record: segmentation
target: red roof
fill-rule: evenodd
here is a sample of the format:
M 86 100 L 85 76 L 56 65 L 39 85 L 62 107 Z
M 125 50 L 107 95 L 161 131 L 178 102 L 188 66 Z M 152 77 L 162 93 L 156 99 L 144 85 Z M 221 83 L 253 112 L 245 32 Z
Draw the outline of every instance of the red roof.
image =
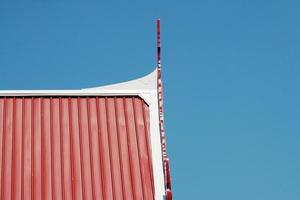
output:
M 0 98 L 0 137 L 1 199 L 50 199 L 154 199 L 154 192 L 149 129 L 149 107 L 140 97 L 131 97 L 6 97 Z

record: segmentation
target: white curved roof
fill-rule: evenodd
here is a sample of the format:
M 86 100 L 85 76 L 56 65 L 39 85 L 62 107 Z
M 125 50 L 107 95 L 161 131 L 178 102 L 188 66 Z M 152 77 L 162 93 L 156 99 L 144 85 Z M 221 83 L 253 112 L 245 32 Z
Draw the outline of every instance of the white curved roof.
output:
M 147 75 L 143 77 L 134 80 L 108 85 L 96 87 L 79 89 L 77 90 L 0 90 L 0 96 L 53 96 L 57 95 L 70 96 L 85 96 L 89 95 L 102 96 L 114 96 L 133 95 L 137 95 L 141 97 L 149 104 L 149 98 L 148 100 L 149 93 L 157 91 L 157 68 L 154 71 Z

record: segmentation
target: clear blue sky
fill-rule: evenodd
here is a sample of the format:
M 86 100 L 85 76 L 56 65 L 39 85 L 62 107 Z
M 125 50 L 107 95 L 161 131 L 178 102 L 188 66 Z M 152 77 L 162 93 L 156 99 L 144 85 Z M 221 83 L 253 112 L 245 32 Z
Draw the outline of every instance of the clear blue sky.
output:
M 105 3 L 83 1 L 75 3 L 56 1 L 36 0 L 29 3 L 10 3 L 1 0 L 0 7 L 0 89 L 73 89 L 108 84 L 136 78 L 151 72 L 156 66 L 156 44 L 155 21 L 157 17 L 161 17 L 162 33 L 162 55 L 168 152 L 171 160 L 174 199 L 225 200 L 300 200 L 300 24 L 300 1 L 275 1 L 248 0 L 224 1 L 207 0 L 178 3 L 170 0 L 160 1 L 104 1 Z

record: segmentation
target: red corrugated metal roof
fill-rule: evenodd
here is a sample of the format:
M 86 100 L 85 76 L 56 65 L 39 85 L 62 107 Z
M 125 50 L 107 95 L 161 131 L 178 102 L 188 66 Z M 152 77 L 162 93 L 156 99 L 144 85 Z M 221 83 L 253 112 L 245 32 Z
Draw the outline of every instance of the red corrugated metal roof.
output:
M 151 154 L 150 133 L 149 106 L 138 96 L 98 97 L 62 97 L 0 97 L 0 191 L 1 199 L 124 199 L 154 199 L 154 185 Z

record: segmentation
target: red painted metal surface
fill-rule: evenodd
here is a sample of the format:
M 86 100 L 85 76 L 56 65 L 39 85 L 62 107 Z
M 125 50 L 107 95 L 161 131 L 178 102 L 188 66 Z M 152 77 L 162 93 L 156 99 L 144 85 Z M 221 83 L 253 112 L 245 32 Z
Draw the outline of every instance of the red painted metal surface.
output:
M 149 130 L 149 106 L 138 97 L 0 97 L 0 199 L 34 199 L 38 200 L 57 199 L 138 199 L 154 199 L 154 191 Z
M 163 100 L 163 90 L 162 77 L 161 56 L 161 46 L 160 25 L 160 19 L 158 19 L 157 22 L 157 80 L 158 94 L 159 114 L 159 120 L 161 136 L 161 140 L 164 166 L 164 172 L 166 195 L 166 199 L 168 200 L 172 200 L 171 179 L 169 161 L 168 154 L 167 156 L 166 139 L 164 125 L 164 121 Z

